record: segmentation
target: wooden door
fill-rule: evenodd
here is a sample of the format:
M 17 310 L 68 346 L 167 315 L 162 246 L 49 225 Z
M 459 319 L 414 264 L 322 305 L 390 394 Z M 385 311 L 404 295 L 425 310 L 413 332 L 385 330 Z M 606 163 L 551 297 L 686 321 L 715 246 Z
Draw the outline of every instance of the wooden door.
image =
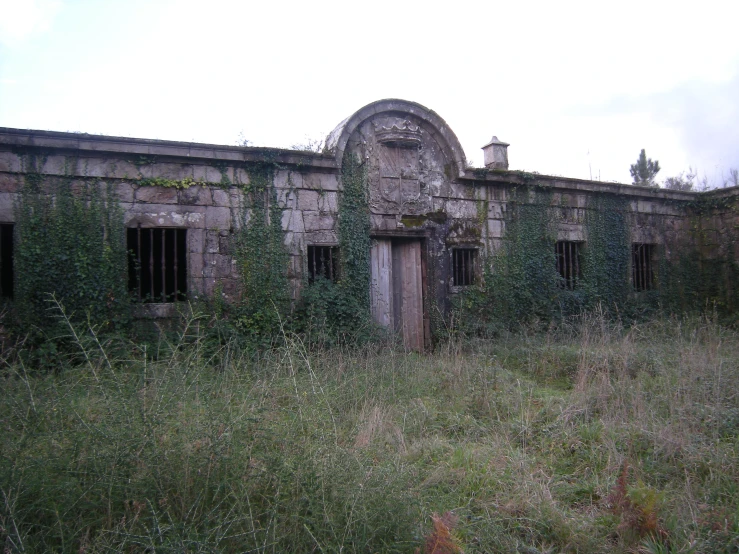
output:
M 409 350 L 422 351 L 424 347 L 423 278 L 421 254 L 421 241 L 416 239 L 383 239 L 374 241 L 371 254 L 372 285 L 371 290 L 372 310 L 374 321 L 385 327 L 393 329 L 402 336 L 404 345 Z

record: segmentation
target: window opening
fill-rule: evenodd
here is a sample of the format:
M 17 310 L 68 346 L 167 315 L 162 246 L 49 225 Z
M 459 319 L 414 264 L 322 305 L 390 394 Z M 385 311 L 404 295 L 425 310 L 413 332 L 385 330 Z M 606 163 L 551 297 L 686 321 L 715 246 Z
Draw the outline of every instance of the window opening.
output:
M 129 252 L 129 290 L 139 302 L 172 302 L 186 300 L 187 257 L 186 229 L 166 228 L 128 228 L 127 233 L 127 248 Z
M 14 271 L 13 267 L 14 257 L 14 242 L 13 238 L 14 224 L 0 224 L 0 297 L 7 298 L 12 298 L 14 290 Z
M 656 246 L 652 244 L 634 243 L 632 246 L 632 281 L 634 290 L 638 292 L 650 290 L 654 289 L 655 282 L 654 275 L 654 257 Z
M 560 277 L 559 287 L 568 290 L 573 290 L 577 287 L 578 283 L 581 278 L 581 247 L 582 243 L 571 241 L 557 241 L 555 247 L 556 269 Z
M 309 282 L 313 282 L 317 277 L 321 276 L 333 282 L 338 282 L 339 266 L 339 246 L 330 246 L 308 245 L 308 260 Z
M 456 248 L 452 250 L 452 274 L 454 286 L 470 286 L 475 284 L 476 278 L 476 267 L 477 249 L 467 248 Z

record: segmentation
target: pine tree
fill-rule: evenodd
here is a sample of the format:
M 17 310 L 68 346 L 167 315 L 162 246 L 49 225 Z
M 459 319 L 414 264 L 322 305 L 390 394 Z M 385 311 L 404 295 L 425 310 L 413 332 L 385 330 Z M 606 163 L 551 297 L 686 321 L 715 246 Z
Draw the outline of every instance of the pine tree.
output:
M 660 171 L 659 162 L 646 158 L 645 149 L 642 149 L 636 164 L 630 165 L 630 172 L 633 179 L 633 185 L 656 187 L 659 185 L 655 182 L 655 176 Z

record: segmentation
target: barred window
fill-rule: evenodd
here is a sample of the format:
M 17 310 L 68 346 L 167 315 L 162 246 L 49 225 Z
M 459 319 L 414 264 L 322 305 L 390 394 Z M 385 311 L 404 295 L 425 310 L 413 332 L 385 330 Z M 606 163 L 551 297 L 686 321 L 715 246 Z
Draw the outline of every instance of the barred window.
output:
M 654 261 L 656 250 L 656 244 L 633 243 L 632 246 L 632 282 L 634 290 L 638 292 L 651 290 L 655 288 L 655 282 Z
M 127 233 L 127 248 L 129 252 L 129 290 L 139 302 L 172 302 L 186 300 L 187 262 L 187 252 L 186 229 L 170 228 L 128 228 Z
M 456 248 L 452 250 L 452 277 L 454 286 L 470 286 L 476 284 L 476 269 L 477 249 L 469 248 Z
M 567 290 L 575 290 L 581 277 L 581 242 L 565 241 L 558 241 L 555 245 L 556 268 L 560 277 L 559 284 L 560 287 Z
M 333 282 L 338 281 L 339 271 L 339 246 L 308 245 L 308 272 L 309 282 L 313 282 L 318 277 L 323 277 Z
M 14 255 L 14 242 L 13 238 L 14 224 L 0 224 L 0 297 L 9 298 L 13 298 L 14 280 L 14 271 L 13 267 Z

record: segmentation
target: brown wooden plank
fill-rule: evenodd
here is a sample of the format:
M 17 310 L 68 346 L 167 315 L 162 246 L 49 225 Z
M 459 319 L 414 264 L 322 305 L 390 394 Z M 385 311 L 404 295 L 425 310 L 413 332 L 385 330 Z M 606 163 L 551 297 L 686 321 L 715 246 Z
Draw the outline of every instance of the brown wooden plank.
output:
M 374 240 L 371 249 L 371 308 L 373 319 L 377 324 L 387 328 L 393 328 L 392 293 L 392 259 L 391 252 L 392 244 L 390 240 Z

